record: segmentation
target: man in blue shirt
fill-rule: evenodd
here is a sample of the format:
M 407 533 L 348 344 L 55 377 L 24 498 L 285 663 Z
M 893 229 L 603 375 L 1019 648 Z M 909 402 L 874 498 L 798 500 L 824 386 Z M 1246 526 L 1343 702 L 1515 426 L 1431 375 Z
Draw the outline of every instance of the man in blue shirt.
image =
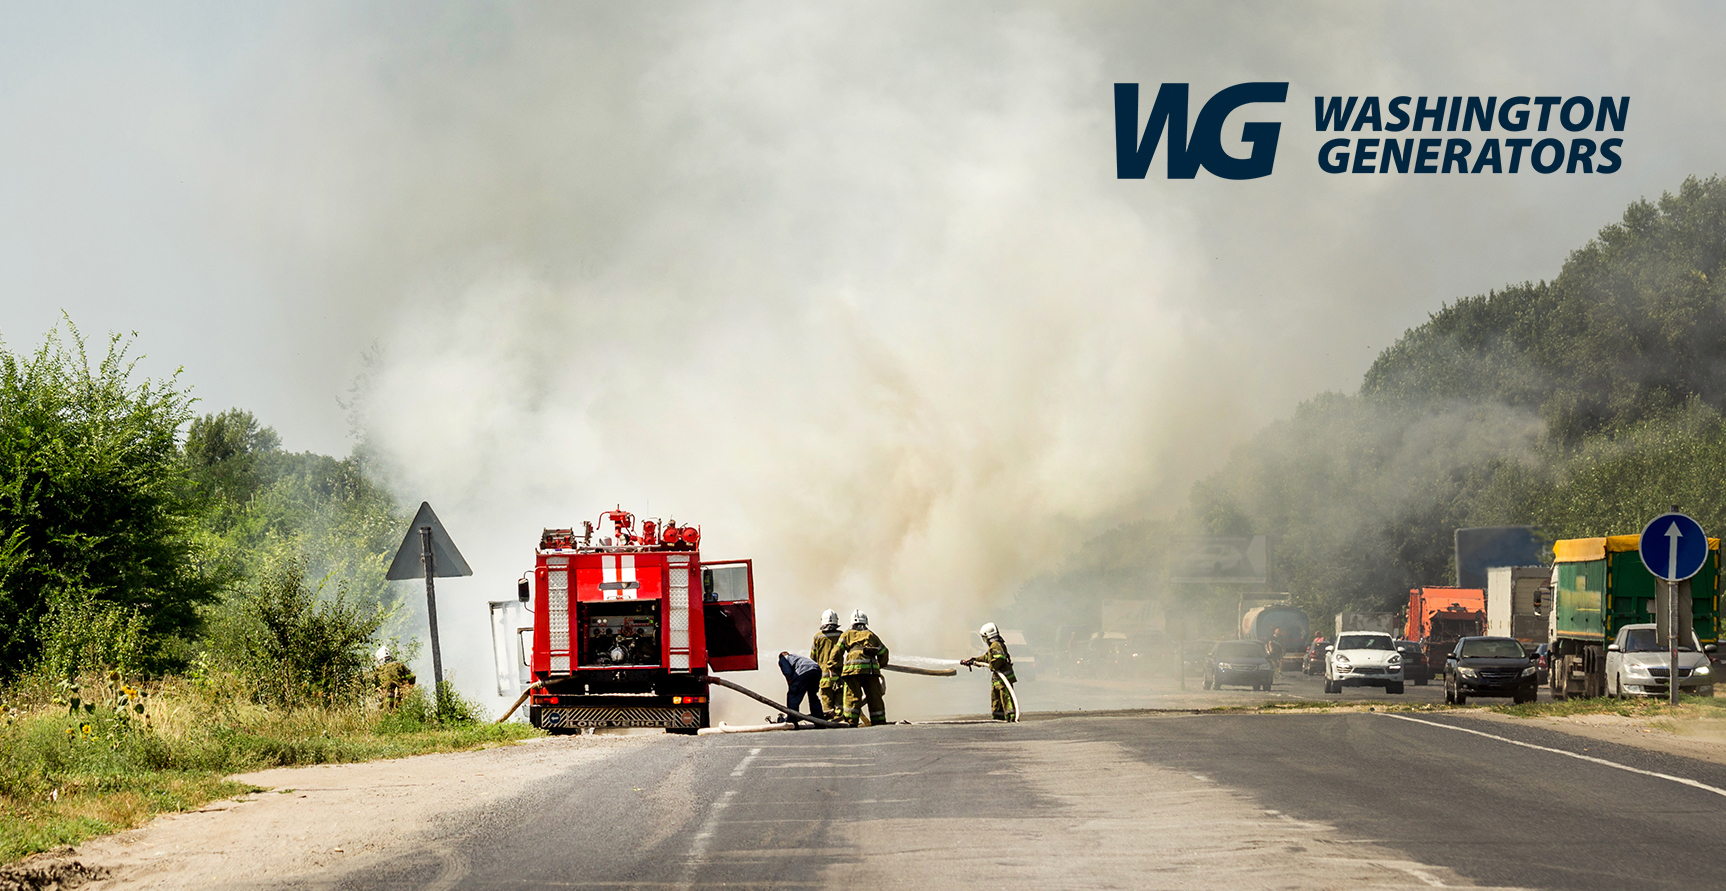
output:
M 821 668 L 817 663 L 807 657 L 783 651 L 779 654 L 779 665 L 788 683 L 787 707 L 793 711 L 800 712 L 822 720 L 827 718 L 817 694 L 819 683 L 821 679 Z M 800 705 L 807 696 L 809 708 L 806 712 Z

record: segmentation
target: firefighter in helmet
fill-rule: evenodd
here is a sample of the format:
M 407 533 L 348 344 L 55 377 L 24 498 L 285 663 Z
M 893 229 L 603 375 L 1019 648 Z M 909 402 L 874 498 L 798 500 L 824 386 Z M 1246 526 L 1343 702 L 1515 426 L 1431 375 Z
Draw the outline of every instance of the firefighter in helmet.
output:
M 822 612 L 820 629 L 813 640 L 809 656 L 820 666 L 819 696 L 826 713 L 833 715 L 840 715 L 842 708 L 843 688 L 841 677 L 843 654 L 839 644 L 842 633 L 839 626 L 839 617 L 835 611 L 829 609 Z
M 1016 681 L 1013 671 L 1010 654 L 996 625 L 991 622 L 983 625 L 978 632 L 987 646 L 987 654 L 962 660 L 961 665 L 987 667 L 992 671 L 991 692 L 991 707 L 993 720 L 1017 721 L 1017 709 L 1007 685 Z
M 888 663 L 888 649 L 878 636 L 868 628 L 868 618 L 860 609 L 853 612 L 851 628 L 840 637 L 838 648 L 842 654 L 841 677 L 844 689 L 842 715 L 844 722 L 856 727 L 860 722 L 863 705 L 867 701 L 869 725 L 885 724 L 884 685 L 880 669 Z

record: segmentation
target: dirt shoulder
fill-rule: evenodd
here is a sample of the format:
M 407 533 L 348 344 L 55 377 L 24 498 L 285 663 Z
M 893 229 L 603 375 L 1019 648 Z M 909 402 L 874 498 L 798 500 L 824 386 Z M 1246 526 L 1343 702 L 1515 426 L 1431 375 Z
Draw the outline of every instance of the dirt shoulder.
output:
M 1726 719 L 1709 718 L 1637 717 L 1605 714 L 1546 717 L 1518 717 L 1480 710 L 1467 712 L 1470 717 L 1516 726 L 1534 726 L 1601 741 L 1633 746 L 1669 754 L 1726 765 Z
M 88 891 L 140 891 L 144 889 L 188 889 L 276 884 L 409 844 L 449 810 L 478 807 L 521 793 L 547 775 L 643 745 L 658 737 L 600 735 L 552 737 L 469 752 L 424 755 L 394 760 L 266 770 L 232 777 L 237 781 L 270 790 L 211 802 L 198 811 L 165 815 L 140 828 L 93 840 L 76 848 L 32 857 L 0 873 L 0 890 L 79 887 Z

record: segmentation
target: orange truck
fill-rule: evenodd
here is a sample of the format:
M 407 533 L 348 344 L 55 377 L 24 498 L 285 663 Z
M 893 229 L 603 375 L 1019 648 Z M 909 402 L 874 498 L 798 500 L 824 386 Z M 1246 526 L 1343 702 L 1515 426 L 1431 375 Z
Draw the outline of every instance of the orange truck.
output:
M 1461 637 L 1484 635 L 1486 626 L 1486 601 L 1484 589 L 1441 586 L 1426 586 L 1411 589 L 1403 638 L 1421 643 L 1430 670 L 1441 673 L 1447 656 Z

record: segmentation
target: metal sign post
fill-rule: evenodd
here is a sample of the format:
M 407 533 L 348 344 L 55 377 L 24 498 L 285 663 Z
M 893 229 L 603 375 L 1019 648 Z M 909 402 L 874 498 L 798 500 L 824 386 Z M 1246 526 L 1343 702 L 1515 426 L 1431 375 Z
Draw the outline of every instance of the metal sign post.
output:
M 1678 583 L 1694 576 L 1706 561 L 1708 552 L 1707 538 L 1699 524 L 1693 519 L 1679 512 L 1675 504 L 1670 512 L 1657 517 L 1646 526 L 1639 539 L 1639 554 L 1646 568 L 1667 586 L 1667 632 L 1669 648 L 1669 703 L 1678 703 L 1680 682 L 1678 663 L 1679 636 L 1689 630 L 1679 628 Z
M 445 679 L 442 668 L 441 649 L 438 631 L 434 577 L 465 577 L 474 574 L 428 504 L 423 501 L 385 575 L 388 580 L 410 580 L 423 577 L 425 583 L 428 619 L 433 665 L 434 695 L 441 695 Z
M 422 545 L 421 559 L 423 563 L 429 628 L 432 653 L 434 683 L 441 684 L 444 680 L 442 666 L 435 597 L 435 556 L 432 544 L 432 531 L 430 526 L 423 526 L 418 529 Z

